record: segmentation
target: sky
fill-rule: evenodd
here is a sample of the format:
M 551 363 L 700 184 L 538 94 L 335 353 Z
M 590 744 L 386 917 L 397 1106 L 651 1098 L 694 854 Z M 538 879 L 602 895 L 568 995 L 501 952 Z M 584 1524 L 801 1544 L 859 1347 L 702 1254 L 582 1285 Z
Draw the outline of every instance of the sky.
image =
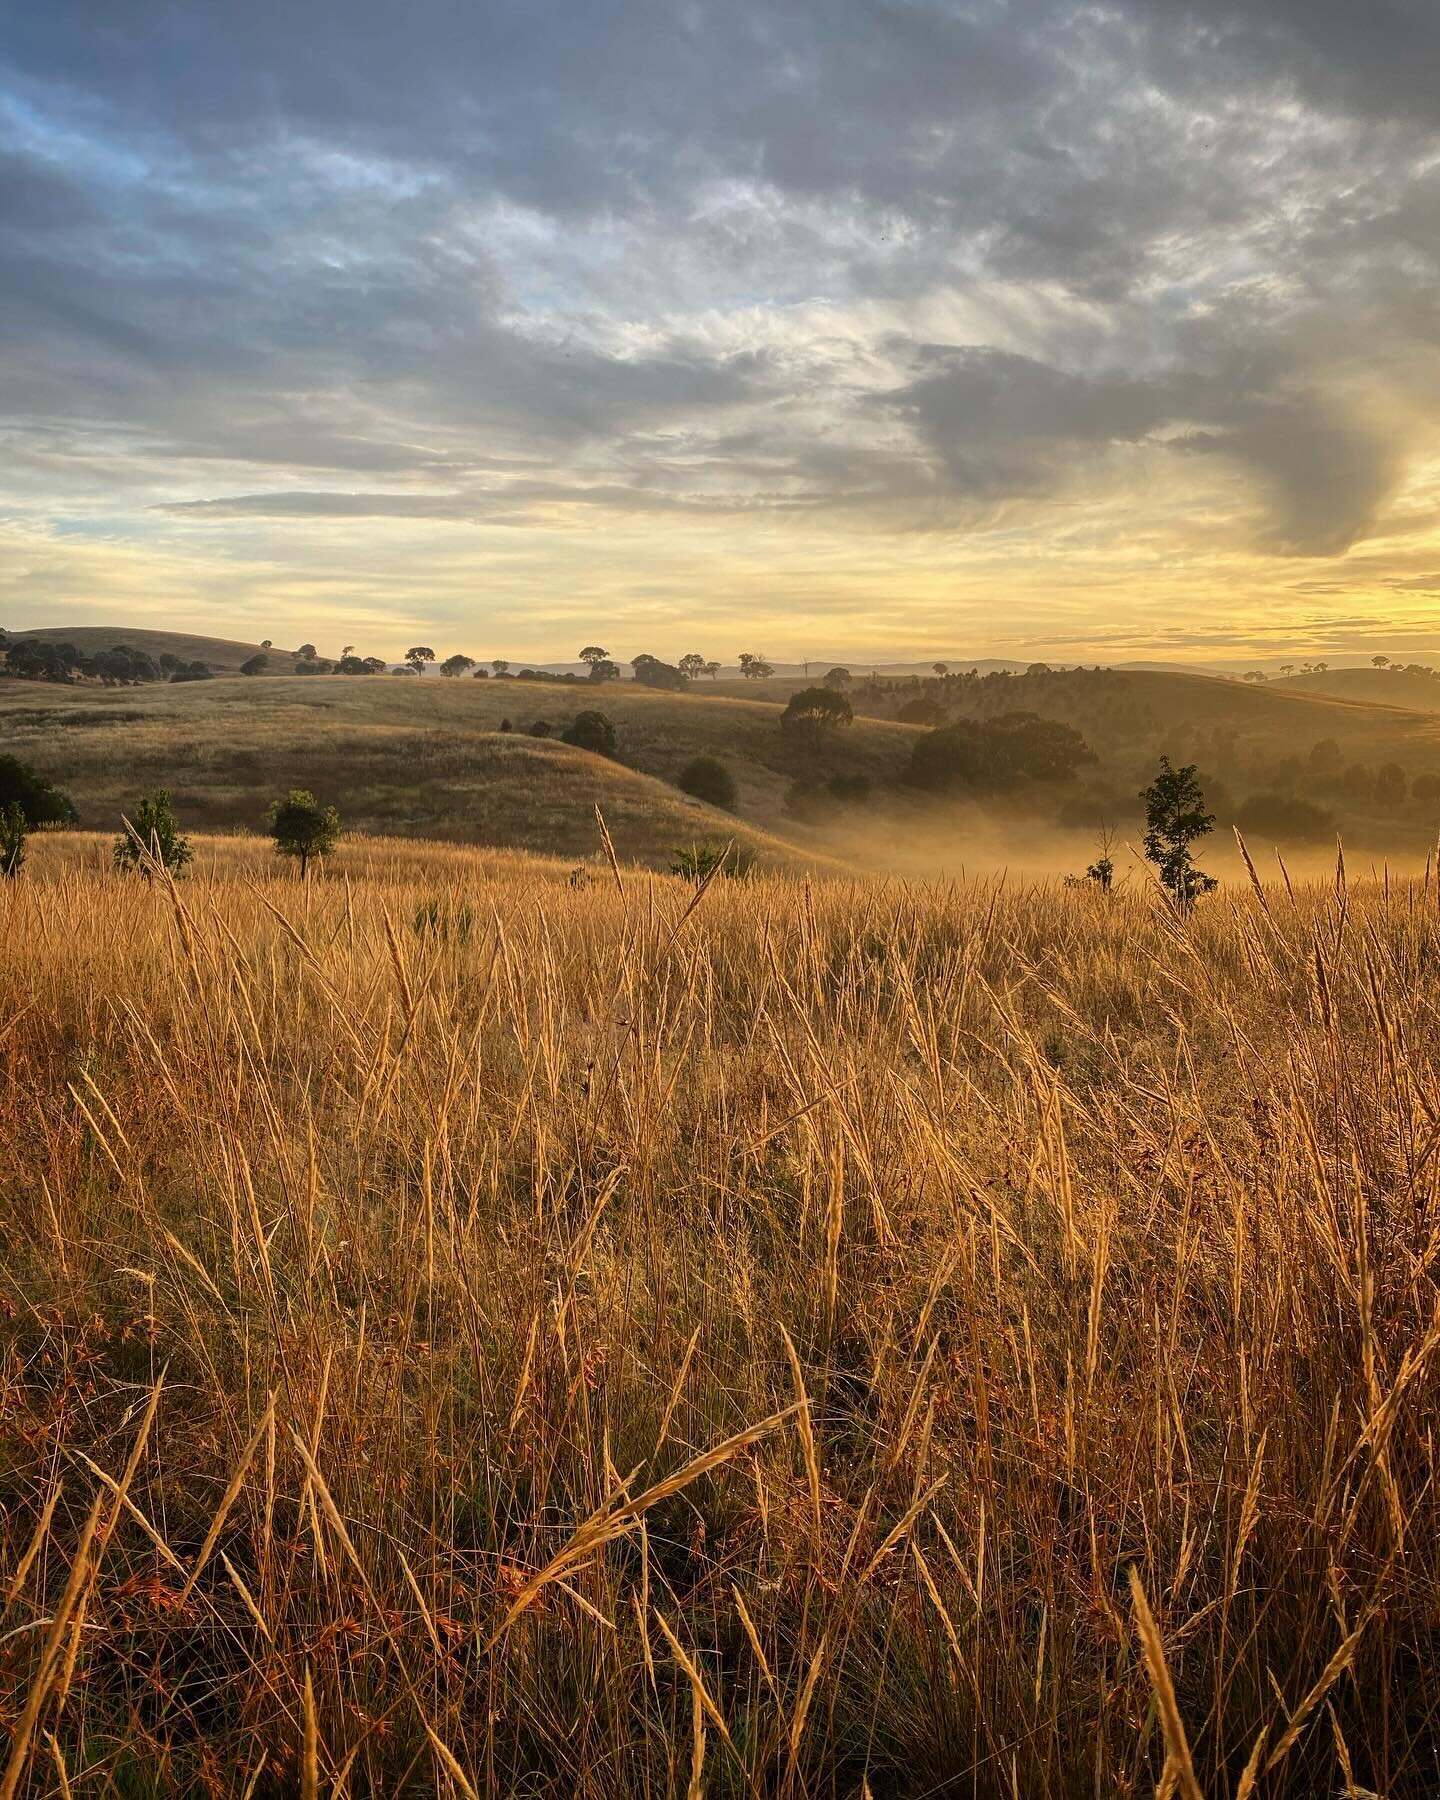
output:
M 416 640 L 482 657 L 560 658 L 597 639 L 620 655 L 943 656 L 1204 660 L 1440 651 L 1440 5 L 1418 0 L 384 0 L 0 0 L 0 625 L 137 624 L 397 655 Z

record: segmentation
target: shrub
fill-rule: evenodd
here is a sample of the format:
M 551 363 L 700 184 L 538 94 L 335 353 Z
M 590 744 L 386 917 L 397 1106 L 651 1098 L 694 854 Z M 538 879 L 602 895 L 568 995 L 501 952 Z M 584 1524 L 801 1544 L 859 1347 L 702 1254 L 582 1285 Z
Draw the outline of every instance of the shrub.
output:
M 728 845 L 707 844 L 672 848 L 669 872 L 698 885 L 714 873 L 734 877 L 747 874 L 753 865 L 753 855 L 740 849 L 732 843 Z
M 547 739 L 552 736 L 552 727 L 549 722 L 543 719 L 536 719 L 530 729 L 530 735 L 534 738 Z
M 586 710 L 579 713 L 563 735 L 563 742 L 596 754 L 613 758 L 616 754 L 618 739 L 615 725 L 608 716 L 596 710 Z
M 677 785 L 685 794 L 725 810 L 734 810 L 737 798 L 737 790 L 734 778 L 727 766 L 718 759 L 707 755 L 699 755 L 688 762 L 678 777 Z

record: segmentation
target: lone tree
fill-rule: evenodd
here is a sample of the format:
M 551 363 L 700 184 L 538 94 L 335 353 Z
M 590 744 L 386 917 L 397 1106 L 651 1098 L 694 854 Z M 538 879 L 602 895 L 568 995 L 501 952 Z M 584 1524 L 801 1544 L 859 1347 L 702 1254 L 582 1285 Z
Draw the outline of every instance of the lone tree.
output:
M 563 742 L 593 753 L 614 758 L 617 747 L 616 728 L 608 716 L 596 710 L 584 710 L 579 713 L 570 726 L 562 735 Z
M 1155 865 L 1161 882 L 1180 911 L 1188 913 L 1196 898 L 1216 888 L 1216 880 L 1195 866 L 1190 846 L 1213 830 L 1216 818 L 1206 810 L 1195 764 L 1174 768 L 1168 756 L 1161 756 L 1157 779 L 1139 795 L 1146 808 L 1145 857 Z
M 504 676 L 509 672 L 510 664 L 506 658 L 492 658 L 491 667 L 496 676 Z
M 782 730 L 788 733 L 818 738 L 839 726 L 853 723 L 853 707 L 845 694 L 834 687 L 813 686 L 795 692 L 790 698 L 781 716 L 780 722 Z
M 704 672 L 713 681 L 718 678 L 721 668 L 721 664 L 715 660 L 708 660 L 704 665 Z
M 946 676 L 949 672 L 949 668 L 948 664 L 942 661 L 937 661 L 932 664 L 932 671 L 937 677 L 942 678 Z
M 267 817 L 266 829 L 279 854 L 299 858 L 302 879 L 312 857 L 322 858 L 334 850 L 341 834 L 339 815 L 333 806 L 321 805 L 309 790 L 290 790 L 285 799 L 272 802 Z
M 23 808 L 18 801 L 12 801 L 0 807 L 0 874 L 8 878 L 18 877 L 25 858 L 29 825 Z
M 1113 830 L 1107 825 L 1102 823 L 1099 835 L 1098 855 L 1085 871 L 1086 878 L 1097 886 L 1102 893 L 1110 893 L 1114 879 L 1114 862 L 1111 854 L 1114 836 Z
M 687 795 L 728 811 L 734 810 L 737 798 L 736 782 L 729 768 L 717 758 L 706 755 L 698 755 L 685 765 L 678 778 L 677 785 Z
M 423 674 L 426 665 L 435 661 L 435 654 L 434 649 L 423 645 L 411 647 L 405 654 L 405 663 L 415 670 L 415 674 Z
M 442 676 L 454 678 L 464 674 L 476 666 L 474 659 L 462 653 L 456 653 L 447 658 L 440 666 Z
M 835 666 L 830 669 L 824 678 L 824 686 L 843 692 L 851 686 L 853 679 L 850 669 L 843 666 Z
M 124 821 L 125 829 L 114 841 L 112 857 L 116 868 L 122 871 L 137 870 L 148 880 L 157 864 L 173 875 L 179 873 L 192 859 L 193 853 L 189 840 L 181 834 L 168 790 L 161 789 L 142 796 L 134 810 L 133 817 Z
M 681 656 L 677 666 L 688 682 L 694 682 L 707 667 L 704 657 L 697 653 L 692 652 Z

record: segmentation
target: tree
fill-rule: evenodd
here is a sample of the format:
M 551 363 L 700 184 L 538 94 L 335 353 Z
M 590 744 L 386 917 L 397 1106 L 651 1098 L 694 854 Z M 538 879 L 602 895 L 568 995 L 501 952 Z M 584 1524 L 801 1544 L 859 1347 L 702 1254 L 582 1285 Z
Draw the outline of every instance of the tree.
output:
M 1245 673 L 1243 678 L 1246 683 L 1255 684 L 1264 684 L 1268 679 L 1264 672 L 1259 670 L 1252 670 Z
M 1390 665 L 1390 660 L 1387 655 L 1380 654 L 1372 656 L 1371 661 L 1373 666 L 1378 669 L 1384 669 Z
M 176 669 L 171 678 L 175 683 L 191 681 L 208 680 L 213 678 L 213 672 L 206 661 L 197 659 Z
M 1394 762 L 1388 762 L 1380 767 L 1376 774 L 1374 796 L 1376 806 L 1383 810 L 1393 810 L 1403 804 L 1408 790 L 1407 778 L 1402 768 Z
M 749 653 L 740 653 L 738 659 L 741 675 L 747 680 L 763 680 L 773 675 L 773 666 L 762 656 Z
M 266 830 L 274 842 L 277 853 L 299 859 L 302 879 L 312 857 L 324 857 L 333 851 L 341 834 L 339 815 L 333 806 L 321 805 L 309 790 L 290 790 L 285 799 L 272 802 L 267 815 Z
M 362 659 L 362 665 L 366 673 L 374 674 L 384 672 L 388 666 L 384 658 L 373 656 L 369 656 Z
M 1190 845 L 1213 830 L 1215 817 L 1206 811 L 1195 764 L 1174 768 L 1168 756 L 1161 756 L 1158 777 L 1139 796 L 1146 808 L 1145 857 L 1156 866 L 1160 881 L 1179 910 L 1187 913 L 1199 896 L 1214 889 L 1218 883 L 1194 864 Z
M 475 667 L 475 659 L 461 653 L 455 653 L 446 659 L 440 666 L 442 676 L 453 678 L 458 677 Z
M 787 733 L 818 738 L 837 727 L 852 724 L 853 710 L 850 700 L 835 688 L 813 685 L 792 694 L 780 718 L 781 729 Z
M 634 680 L 641 685 L 662 690 L 675 691 L 685 688 L 688 684 L 687 678 L 678 667 L 668 664 L 648 653 L 643 653 L 633 658 L 631 664 Z
M 680 658 L 677 666 L 687 681 L 694 682 L 707 667 L 704 657 L 697 653 L 692 652 L 684 655 Z
M 341 653 L 341 661 L 354 655 L 355 647 L 352 643 L 342 646 Z
M 617 749 L 617 735 L 614 723 L 604 713 L 594 710 L 586 710 L 579 713 L 570 726 L 562 735 L 563 742 L 605 757 L 614 757 Z
M 168 790 L 160 789 L 141 797 L 130 819 L 123 821 L 125 828 L 114 842 L 112 854 L 115 867 L 122 871 L 138 869 L 148 881 L 157 863 L 172 875 L 179 873 L 192 859 L 193 853 L 189 840 L 181 834 Z
M 939 661 L 932 664 L 932 671 L 937 677 L 944 678 L 949 672 L 949 668 L 947 663 Z
M 257 676 L 263 673 L 268 664 L 268 656 L 262 651 L 243 662 L 240 667 L 240 673 L 244 676 Z
M 851 687 L 853 678 L 850 670 L 842 666 L 831 667 L 824 678 L 824 686 L 843 692 Z
M 55 787 L 31 768 L 12 755 L 0 755 L 0 809 L 18 804 L 30 829 L 51 825 L 68 825 L 76 822 L 76 810 L 68 795 Z
M 698 755 L 687 763 L 678 777 L 677 784 L 681 791 L 695 798 L 725 810 L 734 810 L 737 798 L 737 790 L 734 778 L 728 767 L 718 759 L 707 755 Z
M 1235 822 L 1242 832 L 1276 843 L 1283 842 L 1307 843 L 1323 840 L 1334 834 L 1333 816 L 1317 804 L 1301 796 L 1270 792 L 1250 796 L 1235 813 Z
M 492 658 L 491 667 L 496 677 L 506 675 L 511 667 L 508 660 L 504 658 Z
M 301 644 L 295 654 L 298 659 L 315 660 L 318 656 L 317 647 L 312 643 Z
M 1281 666 L 1279 672 L 1282 677 L 1287 678 L 1293 676 L 1295 669 L 1293 662 Z
M 704 671 L 713 682 L 717 677 L 720 672 L 721 666 L 718 661 L 711 660 L 704 663 Z
M 7 878 L 17 878 L 25 859 L 29 824 L 22 806 L 15 800 L 0 807 L 0 873 Z
M 579 660 L 589 666 L 592 672 L 596 666 L 610 660 L 610 652 L 602 647 L 594 644 L 583 647 L 579 654 Z
M 406 651 L 404 660 L 407 665 L 414 669 L 416 674 L 423 674 L 426 665 L 435 661 L 435 651 L 428 646 L 418 645 L 410 648 Z
M 589 678 L 592 682 L 599 683 L 619 680 L 621 672 L 618 664 L 609 658 L 594 662 L 589 665 Z
M 273 641 L 267 638 L 261 641 L 261 649 L 268 652 L 273 646 Z

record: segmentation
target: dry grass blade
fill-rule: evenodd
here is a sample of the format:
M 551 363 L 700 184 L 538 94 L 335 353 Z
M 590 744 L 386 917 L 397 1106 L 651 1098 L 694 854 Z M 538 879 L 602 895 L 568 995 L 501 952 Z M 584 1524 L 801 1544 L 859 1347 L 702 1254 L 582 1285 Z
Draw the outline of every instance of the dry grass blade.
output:
M 1188 1742 L 1165 1657 L 1163 1644 L 1137 1569 L 1132 1564 L 1129 1571 L 1129 1583 L 1136 1623 L 1165 1737 L 1168 1765 L 1178 1790 L 1188 1800 L 1203 1800 L 1203 1793 L 1195 1773 Z

